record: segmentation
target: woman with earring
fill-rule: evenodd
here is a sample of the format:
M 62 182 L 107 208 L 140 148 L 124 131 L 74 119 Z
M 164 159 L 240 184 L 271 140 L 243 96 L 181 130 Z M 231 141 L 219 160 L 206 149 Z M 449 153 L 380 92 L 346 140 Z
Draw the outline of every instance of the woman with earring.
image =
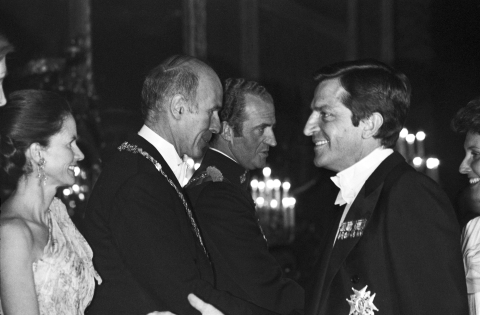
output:
M 459 220 L 462 226 L 462 248 L 465 271 L 470 315 L 480 314 L 480 98 L 476 98 L 460 109 L 452 121 L 452 127 L 455 132 L 466 135 L 464 145 L 465 153 L 465 157 L 461 163 L 459 169 L 460 173 L 467 175 L 469 181 L 469 185 L 462 193 L 459 202 Z
M 12 183 L 14 189 L 10 197 L 2 203 L 0 215 L 0 314 L 71 314 L 82 315 L 92 299 L 96 280 L 102 282 L 92 265 L 92 250 L 69 218 L 65 205 L 58 199 L 54 197 L 58 187 L 71 185 L 75 183 L 74 167 L 85 157 L 76 144 L 77 136 L 76 125 L 69 106 L 65 100 L 53 92 L 34 90 L 25 90 L 12 93 L 6 106 L 0 108 L 1 165 L 4 172 L 2 176 L 2 184 Z

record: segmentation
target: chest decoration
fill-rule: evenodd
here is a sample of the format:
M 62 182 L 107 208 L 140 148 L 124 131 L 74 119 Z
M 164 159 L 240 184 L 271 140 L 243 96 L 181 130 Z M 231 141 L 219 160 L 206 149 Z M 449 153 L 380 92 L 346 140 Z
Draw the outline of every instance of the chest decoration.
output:
M 350 238 L 361 237 L 366 226 L 367 220 L 368 219 L 358 219 L 360 220 L 347 221 L 343 222 L 340 227 L 339 230 L 337 237 L 337 240 L 344 240 Z
M 376 294 L 371 295 L 371 292 L 366 290 L 368 286 L 366 286 L 359 291 L 352 288 L 354 294 L 350 295 L 350 299 L 346 299 L 350 306 L 350 310 L 349 315 L 374 315 L 374 311 L 379 311 L 373 303 Z

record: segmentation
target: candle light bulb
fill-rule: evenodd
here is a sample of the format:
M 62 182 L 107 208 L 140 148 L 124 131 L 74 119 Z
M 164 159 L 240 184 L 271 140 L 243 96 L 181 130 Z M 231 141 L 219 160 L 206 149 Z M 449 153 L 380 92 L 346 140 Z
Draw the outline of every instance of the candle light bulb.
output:
M 275 179 L 273 182 L 273 186 L 275 189 L 279 189 L 281 185 L 281 183 L 279 179 Z
M 260 181 L 259 183 L 258 181 L 258 189 L 262 191 L 266 188 L 264 187 L 266 186 L 264 181 Z
M 413 159 L 413 163 L 415 167 L 416 166 L 418 167 L 422 165 L 423 161 L 424 160 L 420 157 L 416 157 Z
M 403 128 L 400 133 L 399 136 L 402 138 L 406 138 L 408 134 L 408 130 L 405 128 Z
M 253 189 L 257 189 L 259 184 L 258 180 L 257 179 L 253 179 L 250 184 L 252 188 Z
M 271 173 L 271 169 L 270 167 L 266 167 L 262 169 L 264 170 L 262 171 L 264 176 L 266 177 L 270 177 Z
M 262 207 L 263 207 L 265 201 L 263 197 L 258 197 L 257 199 L 256 197 L 256 202 L 257 206 Z
M 416 140 L 421 141 L 423 141 L 425 139 L 426 135 L 423 131 L 419 131 L 418 133 L 417 131 L 415 138 L 416 136 Z
M 411 144 L 414 143 L 415 139 L 415 135 L 413 134 L 408 134 L 406 137 L 406 139 L 407 143 Z

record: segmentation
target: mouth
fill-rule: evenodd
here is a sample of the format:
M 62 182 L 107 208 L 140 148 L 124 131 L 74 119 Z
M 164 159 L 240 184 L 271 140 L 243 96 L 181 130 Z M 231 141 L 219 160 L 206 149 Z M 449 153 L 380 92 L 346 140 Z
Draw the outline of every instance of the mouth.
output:
M 480 178 L 476 177 L 478 178 L 470 178 L 469 181 L 470 184 L 473 185 L 479 182 L 480 180 Z
M 329 141 L 327 140 L 314 140 L 314 143 L 316 147 L 324 146 L 325 145 L 329 143 Z

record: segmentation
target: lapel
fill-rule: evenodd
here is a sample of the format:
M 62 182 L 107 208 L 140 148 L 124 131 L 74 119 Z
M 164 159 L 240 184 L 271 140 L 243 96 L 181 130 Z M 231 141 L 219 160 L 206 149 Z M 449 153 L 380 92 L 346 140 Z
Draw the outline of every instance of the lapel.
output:
M 306 290 L 306 314 L 318 314 L 321 306 L 323 293 L 326 287 L 324 285 L 331 256 L 333 247 L 333 244 L 338 226 L 345 206 L 334 205 L 332 211 L 334 211 L 333 217 L 331 217 L 331 223 L 329 229 L 319 246 L 321 250 L 321 255 L 319 256 L 314 268 L 317 271 L 314 275 L 313 284 L 309 285 L 312 290 Z
M 368 232 L 368 226 L 372 215 L 375 210 L 383 188 L 385 179 L 390 172 L 399 164 L 405 161 L 403 157 L 399 153 L 394 152 L 383 161 L 367 180 L 354 201 L 344 221 L 345 222 L 366 219 L 366 225 L 363 232 Z M 330 284 L 342 265 L 346 258 L 361 238 L 361 237 L 352 237 L 341 240 L 337 239 L 331 253 L 324 281 L 325 288 L 329 288 Z M 335 237 L 338 226 L 338 224 L 330 231 L 329 238 Z

